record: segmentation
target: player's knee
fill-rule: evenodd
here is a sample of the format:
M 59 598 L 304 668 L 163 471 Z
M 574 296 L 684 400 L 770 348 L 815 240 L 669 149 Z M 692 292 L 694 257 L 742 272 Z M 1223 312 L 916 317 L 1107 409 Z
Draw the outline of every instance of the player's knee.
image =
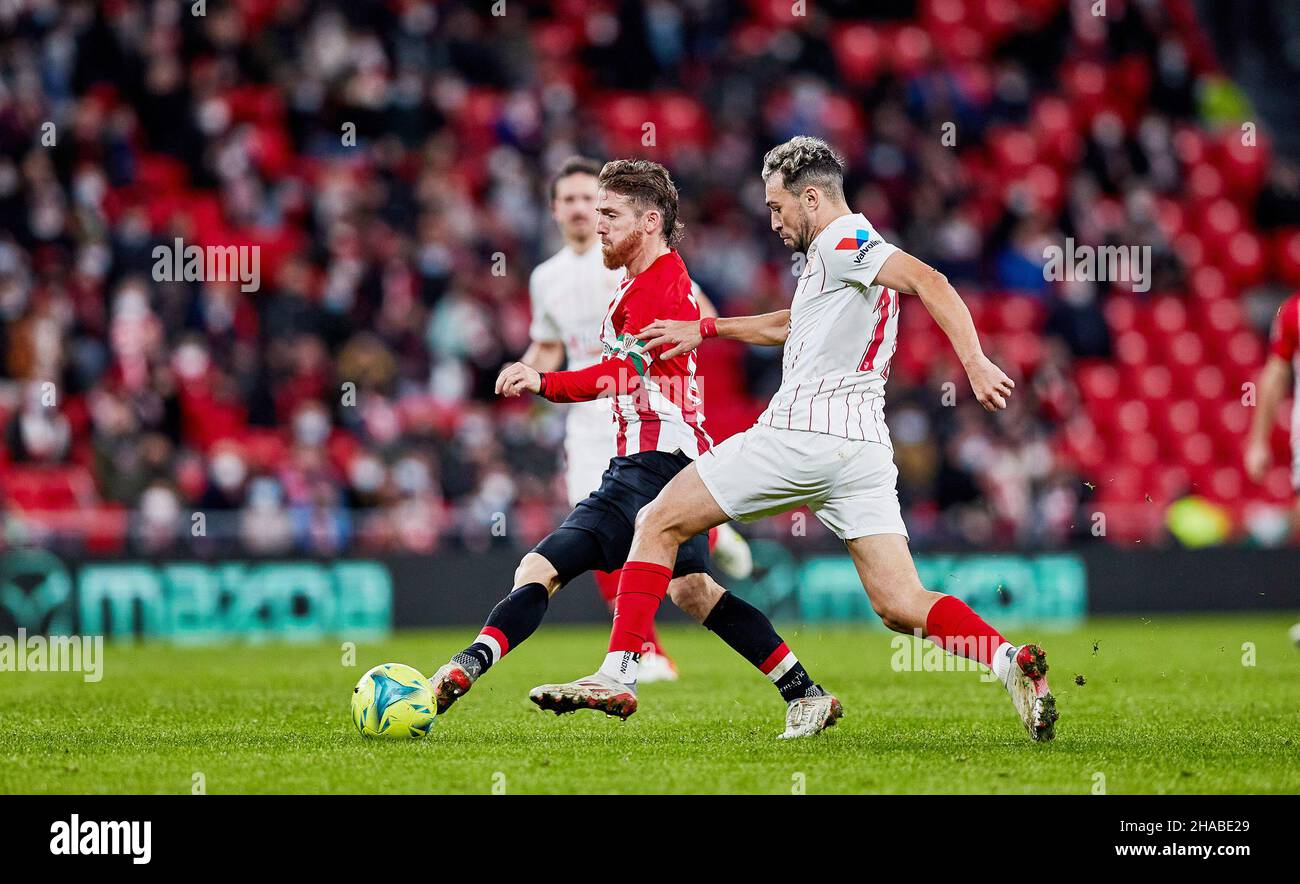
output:
M 707 574 L 697 573 L 674 579 L 669 586 L 669 596 L 677 607 L 699 622 L 703 622 L 724 591 Z
M 885 626 L 894 631 L 908 633 L 919 627 L 924 627 L 924 622 L 918 622 L 918 613 L 922 608 L 921 599 L 926 593 L 919 583 L 905 582 L 896 587 L 872 593 L 871 598 L 872 608 Z
M 637 514 L 635 524 L 637 534 L 641 536 L 659 535 L 671 540 L 676 541 L 679 545 L 688 538 L 682 535 L 680 523 L 680 519 L 662 502 L 655 500 L 640 509 Z
M 873 602 L 872 607 L 875 612 L 880 618 L 885 627 L 896 632 L 910 632 L 911 628 L 908 624 L 901 608 L 891 601 Z
M 516 569 L 514 576 L 514 586 L 518 587 L 533 583 L 539 583 L 546 587 L 549 594 L 553 595 L 560 587 L 557 570 L 545 557 L 535 552 L 530 552 L 523 557 Z

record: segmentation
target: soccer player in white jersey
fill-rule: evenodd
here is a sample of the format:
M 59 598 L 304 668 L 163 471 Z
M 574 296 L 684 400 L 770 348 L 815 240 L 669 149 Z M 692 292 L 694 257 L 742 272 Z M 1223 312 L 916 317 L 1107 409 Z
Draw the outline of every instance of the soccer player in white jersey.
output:
M 755 425 L 708 451 L 677 475 L 640 514 L 615 606 L 624 629 L 644 629 L 635 618 L 654 617 L 654 608 L 639 601 L 648 597 L 662 599 L 679 544 L 711 526 L 733 519 L 752 520 L 806 505 L 844 541 L 876 613 L 894 631 L 923 635 L 948 650 L 989 665 L 1005 686 L 1032 740 L 1052 740 L 1058 712 L 1046 679 L 1046 656 L 1036 644 L 1014 646 L 958 598 L 924 589 L 911 557 L 896 491 L 897 472 L 883 410 L 885 381 L 896 344 L 901 294 L 916 294 L 948 337 L 963 365 L 976 398 L 989 412 L 1005 408 L 1015 383 L 984 355 L 968 309 L 941 273 L 885 241 L 863 215 L 849 211 L 843 192 L 844 161 L 821 139 L 798 136 L 768 152 L 762 172 L 772 228 L 787 247 L 808 254 L 790 309 L 760 316 L 690 322 L 657 320 L 641 331 L 642 340 L 669 356 L 693 350 L 705 337 L 720 336 L 755 344 L 785 344 L 782 386 Z M 626 651 L 612 645 L 598 675 L 607 678 L 629 671 Z M 814 702 L 802 706 L 808 716 L 829 714 Z M 601 709 L 601 694 L 595 691 L 587 708 Z M 546 688 L 570 691 L 584 681 Z M 640 602 L 624 611 L 623 598 Z
M 551 212 L 564 240 L 564 247 L 534 269 L 529 282 L 531 312 L 530 345 L 520 361 L 542 372 L 557 371 L 567 363 L 569 369 L 584 369 L 602 360 L 601 334 L 608 306 L 624 275 L 624 270 L 606 268 L 597 236 L 597 180 L 602 164 L 578 155 L 563 161 L 550 183 Z M 616 454 L 614 417 L 607 401 L 595 400 L 568 404 L 565 428 L 565 477 L 568 502 L 571 508 L 600 486 L 605 469 Z M 752 569 L 752 559 L 746 541 L 727 525 L 710 537 L 715 564 L 730 577 L 744 579 Z M 646 640 L 648 648 L 641 658 L 641 682 L 677 679 L 676 665 L 663 650 L 656 632 L 652 629 Z M 612 609 L 619 572 L 592 572 L 599 590 Z M 717 316 L 717 312 L 695 283 L 692 287 L 702 316 Z

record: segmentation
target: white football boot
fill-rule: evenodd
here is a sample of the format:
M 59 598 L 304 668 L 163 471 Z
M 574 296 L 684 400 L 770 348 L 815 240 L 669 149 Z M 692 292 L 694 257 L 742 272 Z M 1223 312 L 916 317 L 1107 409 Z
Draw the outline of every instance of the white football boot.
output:
M 1008 649 L 1008 665 L 1003 682 L 1031 739 L 1041 742 L 1051 741 L 1055 734 L 1055 724 L 1059 716 L 1056 709 L 1056 701 L 1049 688 L 1046 676 L 1048 668 L 1045 652 L 1038 645 L 1026 644 L 1018 648 Z
M 583 709 L 591 709 L 625 720 L 637 710 L 637 699 L 633 688 L 604 673 L 597 673 L 570 683 L 540 685 L 529 692 L 529 699 L 541 708 L 554 712 L 558 715 Z
M 790 739 L 813 736 L 834 725 L 844 714 L 839 700 L 828 692 L 819 696 L 798 698 L 788 704 L 785 730 L 777 739 Z
M 475 679 L 468 668 L 452 660 L 435 671 L 430 678 L 432 693 L 436 701 L 438 714 L 442 714 L 458 699 L 470 690 Z
M 731 524 L 725 522 L 717 526 L 715 543 L 711 555 L 721 571 L 730 578 L 740 580 L 749 578 L 753 571 L 753 560 L 752 553 L 746 540 Z
M 648 652 L 641 655 L 637 675 L 638 683 L 659 682 L 672 682 L 678 680 L 678 671 L 672 659 L 666 655 L 652 652 Z

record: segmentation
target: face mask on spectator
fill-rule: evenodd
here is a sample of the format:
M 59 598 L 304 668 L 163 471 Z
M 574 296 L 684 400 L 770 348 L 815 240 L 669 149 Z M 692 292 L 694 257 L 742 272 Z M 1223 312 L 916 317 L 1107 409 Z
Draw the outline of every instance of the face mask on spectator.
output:
M 145 522 L 152 526 L 157 527 L 175 526 L 179 519 L 180 512 L 179 503 L 171 490 L 164 487 L 154 487 L 146 490 L 142 495 L 140 501 L 140 511 Z
M 281 492 L 278 482 L 270 477 L 262 476 L 253 480 L 250 484 L 248 499 L 250 507 L 262 510 L 269 510 L 277 508 L 281 502 Z
M 353 488 L 361 493 L 370 494 L 375 492 L 382 487 L 385 476 L 384 467 L 378 459 L 366 456 L 360 456 L 353 460 L 350 467 L 350 478 Z
M 231 491 L 237 489 L 245 479 L 247 471 L 242 459 L 235 453 L 227 451 L 217 455 L 212 461 L 211 470 L 213 480 L 219 488 L 225 491 Z
M 202 377 L 207 371 L 209 364 L 209 358 L 205 349 L 193 342 L 187 342 L 179 347 L 176 351 L 173 358 L 173 368 L 184 380 L 194 380 Z
M 393 479 L 398 488 L 405 494 L 417 494 L 427 491 L 433 483 L 426 464 L 417 458 L 405 458 L 397 463 L 393 469 Z
M 297 414 L 294 418 L 294 436 L 299 444 L 309 446 L 318 446 L 324 443 L 329 435 L 331 426 L 329 418 L 322 411 L 315 409 L 305 409 Z

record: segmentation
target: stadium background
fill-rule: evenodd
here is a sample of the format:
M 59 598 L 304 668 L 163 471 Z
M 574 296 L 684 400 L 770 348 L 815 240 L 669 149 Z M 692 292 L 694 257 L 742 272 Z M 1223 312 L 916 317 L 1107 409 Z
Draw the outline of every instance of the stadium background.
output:
M 1300 128 L 1293 99 L 1300 17 L 1289 3 L 1120 2 L 964 0 L 781 2 L 212 2 L 197 16 L 188 2 L 0 2 L 0 498 L 4 580 L 30 600 L 43 585 L 48 605 L 30 628 L 86 627 L 87 603 L 61 620 L 55 605 L 88 588 L 133 631 L 167 632 L 164 614 L 131 613 L 163 591 L 178 606 L 203 590 L 213 611 L 259 582 L 336 595 L 331 612 L 362 592 L 350 564 L 379 562 L 396 596 L 336 628 L 477 621 L 517 561 L 564 514 L 560 407 L 491 397 L 496 370 L 527 347 L 527 274 L 560 244 L 545 199 L 549 172 L 568 154 L 651 157 L 670 166 L 684 197 L 687 266 L 725 316 L 781 308 L 793 291 L 792 258 L 769 231 L 757 173 L 764 150 L 798 132 L 824 135 L 848 157 L 850 203 L 894 241 L 941 269 L 968 301 L 988 352 L 1019 384 L 1009 411 L 991 418 L 977 407 L 941 333 L 918 302 L 907 303 L 888 389 L 905 517 L 930 585 L 1006 606 L 1068 583 L 1060 609 L 1026 609 L 1025 617 L 1075 620 L 1087 610 L 1300 606 L 1287 512 L 1292 499 L 1286 426 L 1274 428 L 1275 466 L 1261 486 L 1244 479 L 1240 453 L 1251 412 L 1243 397 L 1265 359 L 1267 326 L 1283 296 L 1300 284 Z M 807 556 L 836 550 L 818 521 L 776 518 L 749 527 L 761 565 L 752 593 L 787 616 L 869 617 L 861 591 L 840 572 L 807 571 Z M 717 440 L 747 427 L 779 383 L 779 352 L 712 341 L 701 353 L 709 430 Z M 155 281 L 151 249 L 179 237 L 195 245 L 259 245 L 262 287 Z M 1152 247 L 1152 285 L 1048 282 L 1042 269 L 1045 246 L 1077 243 Z M 559 617 L 605 617 L 594 594 L 572 591 Z M 0 629 L 25 625 L 11 596 Z M 835 598 L 788 599 L 795 583 Z

